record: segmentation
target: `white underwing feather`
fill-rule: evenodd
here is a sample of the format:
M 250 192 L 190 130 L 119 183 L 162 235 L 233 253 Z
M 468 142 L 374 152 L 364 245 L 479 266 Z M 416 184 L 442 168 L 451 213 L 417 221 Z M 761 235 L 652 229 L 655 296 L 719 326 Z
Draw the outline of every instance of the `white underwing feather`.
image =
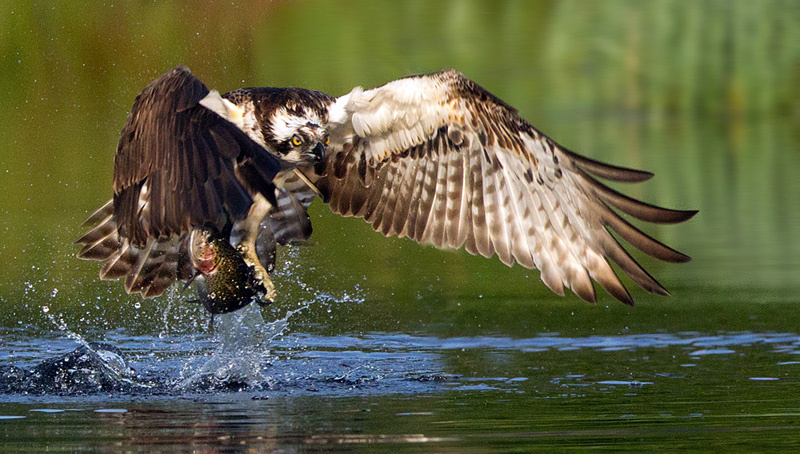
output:
M 610 201 L 645 217 L 686 220 L 692 213 L 653 212 L 659 208 L 641 207 L 587 180 L 576 169 L 626 181 L 643 181 L 648 173 L 609 166 L 567 152 L 519 118 L 515 111 L 455 71 L 445 71 L 430 75 L 404 78 L 370 90 L 357 88 L 331 104 L 329 129 L 333 142 L 330 150 L 332 166 L 347 143 L 358 143 L 344 166 L 345 177 L 327 177 L 323 184 L 334 188 L 331 197 L 336 199 L 337 192 L 366 201 L 362 216 L 383 234 L 404 236 L 440 247 L 464 248 L 471 253 L 490 257 L 496 254 L 503 263 L 540 269 L 542 281 L 559 295 L 568 287 L 588 302 L 596 300 L 592 278 L 617 298 L 631 305 L 632 300 L 605 258 L 619 262 L 624 271 L 647 290 L 658 292 L 664 290 L 624 252 L 607 230 L 610 219 L 653 254 L 678 261 L 685 258 L 646 239 L 639 241 L 637 232 L 614 218 L 597 194 L 600 190 Z M 377 172 L 380 176 L 376 184 L 366 185 L 363 178 L 350 178 L 348 174 L 367 174 Z M 334 211 L 348 213 L 347 202 L 340 199 L 330 205 Z

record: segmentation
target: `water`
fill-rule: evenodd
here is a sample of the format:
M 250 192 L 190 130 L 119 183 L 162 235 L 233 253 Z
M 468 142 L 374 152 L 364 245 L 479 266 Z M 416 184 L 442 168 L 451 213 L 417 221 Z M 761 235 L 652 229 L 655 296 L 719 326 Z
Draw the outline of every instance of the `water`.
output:
M 99 3 L 87 10 L 77 3 L 39 4 L 12 1 L 0 17 L 0 347 L 0 452 L 237 451 L 548 452 L 582 451 L 797 452 L 800 426 L 800 240 L 800 169 L 798 125 L 799 9 L 792 1 L 600 2 L 397 2 L 308 0 L 304 2 L 213 2 L 199 10 L 181 2 Z M 665 299 L 632 289 L 637 307 L 625 307 L 600 291 L 597 305 L 551 294 L 533 272 L 461 253 L 440 251 L 376 234 L 361 220 L 339 218 L 317 201 L 310 210 L 315 232 L 309 244 L 279 250 L 276 304 L 218 317 L 213 327 L 200 306 L 187 304 L 193 294 L 176 289 L 154 301 L 124 294 L 121 283 L 99 281 L 97 264 L 74 259 L 81 221 L 109 197 L 113 156 L 120 128 L 136 93 L 151 80 L 175 64 L 186 64 L 212 88 L 223 90 L 256 85 L 298 85 L 343 95 L 359 84 L 368 88 L 407 74 L 457 68 L 517 108 L 525 118 L 564 145 L 599 160 L 655 171 L 653 181 L 618 188 L 645 201 L 701 212 L 686 225 L 645 227 L 646 231 L 694 258 L 689 264 L 671 265 L 636 256 L 673 294 Z
M 716 450 L 735 446 L 760 450 L 793 446 L 800 430 L 797 396 L 800 373 L 800 334 L 789 333 L 718 332 L 713 334 L 692 332 L 573 337 L 557 333 L 543 333 L 526 338 L 488 336 L 442 338 L 434 336 L 384 332 L 334 336 L 289 332 L 270 342 L 270 351 L 259 358 L 259 374 L 241 374 L 237 380 L 220 373 L 220 365 L 243 365 L 228 356 L 224 338 L 185 336 L 168 339 L 116 333 L 105 340 L 121 347 L 136 373 L 136 386 L 116 391 L 7 394 L 0 397 L 0 429 L 6 449 L 32 449 L 31 439 L 63 449 L 111 450 L 135 441 L 137 447 L 212 449 L 240 446 L 256 449 L 277 449 L 291 452 L 347 446 L 413 451 L 422 443 L 430 450 L 520 451 L 634 445 L 643 450 L 668 445 Z M 14 356 L 16 364 L 35 364 L 75 344 L 20 329 L 2 331 L 0 357 Z M 211 379 L 196 379 L 209 372 Z

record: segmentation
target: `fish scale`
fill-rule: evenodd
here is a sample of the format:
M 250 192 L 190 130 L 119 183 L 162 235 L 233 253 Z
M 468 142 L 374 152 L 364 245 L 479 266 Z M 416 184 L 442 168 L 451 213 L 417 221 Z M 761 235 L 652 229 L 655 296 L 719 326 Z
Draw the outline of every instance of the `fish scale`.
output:
M 263 286 L 256 281 L 253 268 L 248 265 L 237 251 L 225 238 L 208 229 L 200 229 L 193 232 L 191 242 L 191 257 L 200 274 L 194 281 L 198 296 L 198 301 L 212 314 L 225 313 L 234 311 L 247 305 L 254 301 L 261 303 L 260 293 L 264 293 Z

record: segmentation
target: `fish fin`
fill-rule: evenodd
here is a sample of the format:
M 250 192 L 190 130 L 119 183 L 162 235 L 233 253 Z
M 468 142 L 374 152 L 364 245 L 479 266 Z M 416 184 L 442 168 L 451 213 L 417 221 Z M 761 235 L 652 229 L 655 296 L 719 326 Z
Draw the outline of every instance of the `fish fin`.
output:
M 190 285 L 197 279 L 197 277 L 201 274 L 199 270 L 195 270 L 197 271 L 187 280 L 182 289 L 182 291 L 183 291 L 187 290 Z

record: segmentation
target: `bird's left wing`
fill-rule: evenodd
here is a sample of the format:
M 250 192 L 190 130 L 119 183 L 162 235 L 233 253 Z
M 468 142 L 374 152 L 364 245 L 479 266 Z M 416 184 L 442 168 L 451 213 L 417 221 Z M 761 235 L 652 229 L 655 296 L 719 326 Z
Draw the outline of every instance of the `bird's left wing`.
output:
M 396 235 L 441 247 L 456 248 L 465 247 L 468 252 L 489 257 L 497 254 L 502 263 L 540 269 L 543 282 L 560 295 L 566 286 L 588 302 L 596 300 L 593 279 L 617 299 L 632 305 L 632 298 L 608 263 L 610 258 L 636 283 L 652 293 L 667 294 L 666 290 L 637 263 L 610 233 L 611 229 L 635 247 L 656 258 L 670 262 L 683 262 L 690 258 L 649 237 L 622 218 L 612 207 L 635 218 L 656 223 L 684 222 L 696 212 L 663 209 L 622 195 L 599 182 L 595 177 L 635 183 L 652 177 L 651 173 L 599 163 L 566 150 L 519 117 L 516 110 L 456 71 L 448 70 L 434 74 L 404 78 L 365 92 L 359 88 L 337 99 L 330 107 L 328 130 L 331 139 L 325 173 L 314 182 L 334 213 L 363 218 L 384 235 Z

